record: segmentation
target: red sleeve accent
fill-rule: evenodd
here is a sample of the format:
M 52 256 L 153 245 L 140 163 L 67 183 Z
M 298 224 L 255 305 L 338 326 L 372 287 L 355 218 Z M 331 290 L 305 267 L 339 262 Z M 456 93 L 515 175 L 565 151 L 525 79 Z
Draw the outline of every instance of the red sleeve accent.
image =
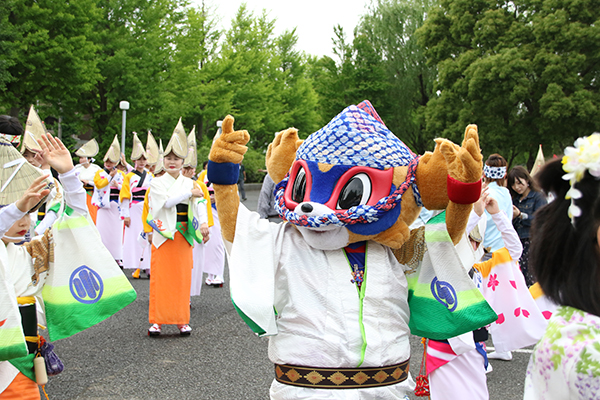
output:
M 449 199 L 453 202 L 457 204 L 471 204 L 476 202 L 479 198 L 481 194 L 481 180 L 471 183 L 467 183 L 461 182 L 455 179 L 448 175 L 447 180 L 447 191 Z

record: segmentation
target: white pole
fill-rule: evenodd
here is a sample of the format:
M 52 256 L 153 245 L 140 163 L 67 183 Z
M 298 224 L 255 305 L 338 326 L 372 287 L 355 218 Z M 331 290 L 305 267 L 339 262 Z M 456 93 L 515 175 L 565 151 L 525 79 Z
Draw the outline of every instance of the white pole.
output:
M 122 131 L 121 148 L 121 152 L 125 154 L 125 147 L 126 127 L 126 112 L 129 108 L 129 102 L 125 101 L 121 101 L 120 103 L 120 107 L 122 110 Z

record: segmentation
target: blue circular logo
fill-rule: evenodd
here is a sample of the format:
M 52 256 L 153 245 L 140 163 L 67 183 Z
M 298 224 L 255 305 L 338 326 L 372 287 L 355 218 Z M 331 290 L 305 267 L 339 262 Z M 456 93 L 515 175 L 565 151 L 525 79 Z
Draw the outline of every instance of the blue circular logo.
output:
M 198 230 L 199 226 L 199 223 L 196 217 L 194 217 L 192 221 L 193 228 L 194 230 Z
M 93 304 L 100 300 L 102 296 L 104 287 L 103 286 L 103 282 L 100 275 L 85 265 L 83 265 L 76 269 L 71 275 L 69 283 L 71 293 L 76 300 L 85 304 Z
M 458 301 L 455 289 L 448 282 L 440 281 L 435 277 L 431 283 L 431 291 L 434 297 L 437 301 L 443 305 L 451 312 L 456 310 Z

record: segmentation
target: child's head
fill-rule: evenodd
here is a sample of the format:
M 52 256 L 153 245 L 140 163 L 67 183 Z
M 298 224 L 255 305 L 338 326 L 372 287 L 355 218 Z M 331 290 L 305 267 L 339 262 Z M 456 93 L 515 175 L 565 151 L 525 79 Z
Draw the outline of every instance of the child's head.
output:
M 36 167 L 40 167 L 40 162 L 35 158 L 37 153 L 34 152 L 29 150 L 30 149 L 25 149 L 23 153 L 23 157 L 32 165 Z
M 529 173 L 524 167 L 520 166 L 514 166 L 510 171 L 507 178 L 507 185 L 509 190 L 512 197 L 515 197 L 521 195 L 528 190 L 538 191 L 539 190 L 536 183 Z
M 26 214 L 14 223 L 4 235 L 1 240 L 5 243 L 18 243 L 23 241 L 26 234 L 30 228 L 31 220 L 30 214 Z
M 147 166 L 147 159 L 143 156 L 141 156 L 141 157 L 134 161 L 135 167 L 136 170 L 141 171 Z
M 106 159 L 104 162 L 104 168 L 109 169 L 107 170 L 111 170 L 118 164 Z
M 563 166 L 569 170 L 569 163 L 564 160 L 556 160 L 546 164 L 536 177 L 542 189 L 547 193 L 553 193 L 556 199 L 537 211 L 531 230 L 531 244 L 529 256 L 530 265 L 545 294 L 555 302 L 577 308 L 600 316 L 600 251 L 599 247 L 600 235 L 600 180 L 589 173 L 591 168 L 596 174 L 600 169 L 600 160 L 596 155 L 586 167 L 582 161 L 576 164 L 583 167 L 577 180 L 573 182 L 573 188 L 570 181 L 562 178 L 566 174 Z M 595 155 L 600 151 L 600 134 L 596 144 Z M 565 198 L 569 191 L 569 199 Z
M 507 161 L 499 154 L 491 154 L 485 162 L 484 169 L 484 182 L 487 184 L 495 182 L 500 186 L 505 186 L 506 184 Z

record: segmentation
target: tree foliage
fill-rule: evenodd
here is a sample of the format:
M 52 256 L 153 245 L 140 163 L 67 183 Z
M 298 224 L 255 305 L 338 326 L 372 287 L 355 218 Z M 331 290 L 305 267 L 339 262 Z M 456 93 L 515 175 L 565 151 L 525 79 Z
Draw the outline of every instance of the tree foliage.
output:
M 442 0 L 439 7 L 432 10 L 423 28 L 418 32 L 430 63 L 438 66 L 439 76 L 437 83 L 438 95 L 430 100 L 426 114 L 428 130 L 457 140 L 456 133 L 468 123 L 478 123 L 484 153 L 501 152 L 508 160 L 533 161 L 539 144 L 558 151 L 577 137 L 591 133 L 600 126 L 598 84 L 600 45 L 599 4 L 595 1 L 565 0 L 528 0 L 501 2 L 486 0 Z

